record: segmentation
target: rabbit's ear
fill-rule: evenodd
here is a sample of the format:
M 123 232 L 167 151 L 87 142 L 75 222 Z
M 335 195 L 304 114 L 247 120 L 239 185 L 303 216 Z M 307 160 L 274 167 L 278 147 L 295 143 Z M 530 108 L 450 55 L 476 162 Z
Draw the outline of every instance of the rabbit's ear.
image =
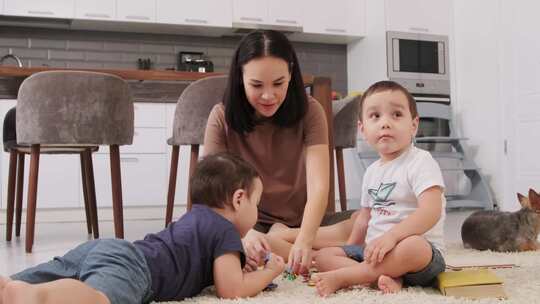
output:
M 520 204 L 523 208 L 531 208 L 529 200 L 527 197 L 519 193 L 517 193 L 517 197 Z
M 529 201 L 532 209 L 536 210 L 540 210 L 540 195 L 533 190 L 534 189 L 529 189 Z

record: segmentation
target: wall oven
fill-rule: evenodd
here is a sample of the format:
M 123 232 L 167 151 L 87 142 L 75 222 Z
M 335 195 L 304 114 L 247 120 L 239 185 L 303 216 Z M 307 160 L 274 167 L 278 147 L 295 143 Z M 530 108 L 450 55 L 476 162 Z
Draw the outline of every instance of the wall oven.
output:
M 448 51 L 448 36 L 389 31 L 387 34 L 387 69 L 389 79 L 393 80 L 401 84 L 413 93 L 424 94 L 431 94 L 450 95 L 450 87 Z

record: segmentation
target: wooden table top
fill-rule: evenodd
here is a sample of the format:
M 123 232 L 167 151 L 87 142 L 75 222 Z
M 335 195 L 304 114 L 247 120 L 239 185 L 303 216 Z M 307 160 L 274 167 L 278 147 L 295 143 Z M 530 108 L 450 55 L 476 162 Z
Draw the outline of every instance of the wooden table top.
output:
M 165 81 L 193 81 L 211 76 L 224 75 L 224 73 L 207 73 L 189 72 L 160 70 L 144 70 L 108 69 L 71 69 L 65 68 L 43 67 L 22 68 L 10 66 L 0 66 L 0 77 L 27 77 L 37 72 L 59 70 L 73 70 L 99 72 L 113 74 L 118 76 L 126 80 L 142 80 Z M 303 77 L 306 84 L 312 84 L 314 77 L 310 75 L 306 75 Z

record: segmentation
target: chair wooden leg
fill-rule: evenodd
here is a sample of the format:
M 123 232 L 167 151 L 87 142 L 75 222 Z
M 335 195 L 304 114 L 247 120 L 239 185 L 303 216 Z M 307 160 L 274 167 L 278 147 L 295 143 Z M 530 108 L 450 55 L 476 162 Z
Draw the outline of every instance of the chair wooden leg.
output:
M 167 200 L 166 214 L 165 223 L 166 228 L 172 220 L 174 204 L 175 192 L 176 188 L 177 172 L 179 157 L 179 145 L 173 145 L 172 153 L 171 158 L 171 163 L 169 180 Z
M 193 174 L 194 171 L 198 161 L 199 151 L 199 145 L 191 145 L 191 151 L 189 167 L 189 180 Z M 190 196 L 190 188 L 189 183 L 188 181 L 187 198 L 187 211 L 190 211 L 192 207 L 192 204 Z
M 343 156 L 343 152 L 342 148 L 335 148 L 336 158 L 337 168 L 338 182 L 339 192 L 339 196 L 341 211 L 343 211 L 347 210 L 347 202 L 345 185 L 344 166 Z
M 93 167 L 92 153 L 90 149 L 88 149 L 84 152 L 85 158 L 85 163 L 86 183 L 88 198 L 88 204 L 89 208 L 93 234 L 95 239 L 99 238 L 99 230 L 98 221 L 97 206 L 95 188 L 94 174 Z
M 27 253 L 31 253 L 33 245 L 34 239 L 35 222 L 36 208 L 38 179 L 39 165 L 40 149 L 40 145 L 31 145 L 31 155 L 30 168 L 28 188 L 27 211 L 26 230 L 26 244 L 25 248 Z
M 24 177 L 25 157 L 25 153 L 18 153 L 18 167 L 16 191 L 16 202 L 15 215 L 16 213 L 15 224 L 16 228 L 15 233 L 16 237 L 20 236 L 21 227 L 22 211 L 23 192 L 24 186 Z
M 112 192 L 113 208 L 113 212 L 115 231 L 115 236 L 122 239 L 124 238 L 123 225 L 123 210 L 121 178 L 120 167 L 119 145 L 110 145 L 110 154 L 111 174 Z
M 82 183 L 83 193 L 85 212 L 86 222 L 88 235 L 92 233 L 92 225 L 90 212 L 88 199 L 87 186 L 86 162 L 86 158 L 83 151 L 80 154 L 81 173 Z
M 6 241 L 11 241 L 12 237 L 12 231 L 14 210 L 15 198 L 15 183 L 16 179 L 17 159 L 17 151 L 10 151 L 9 169 L 8 180 L 7 194 L 6 227 Z

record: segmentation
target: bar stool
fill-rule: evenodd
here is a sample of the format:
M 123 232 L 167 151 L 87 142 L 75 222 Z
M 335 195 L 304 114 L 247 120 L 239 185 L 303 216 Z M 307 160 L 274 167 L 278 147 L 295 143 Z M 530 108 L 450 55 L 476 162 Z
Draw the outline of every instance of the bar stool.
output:
M 25 79 L 19 88 L 16 117 L 17 143 L 11 150 L 15 150 L 19 153 L 27 153 L 31 154 L 28 190 L 26 230 L 26 252 L 31 252 L 34 239 L 35 220 L 39 163 L 39 157 L 42 149 L 47 152 L 58 151 L 71 151 L 81 154 L 81 160 L 85 197 L 85 206 L 88 221 L 94 222 L 91 226 L 96 236 L 98 232 L 94 184 L 91 152 L 99 145 L 110 145 L 111 180 L 115 234 L 116 238 L 124 238 L 119 145 L 132 144 L 134 129 L 134 115 L 133 104 L 127 82 L 117 76 L 101 73 L 77 71 L 48 71 L 37 73 Z M 13 212 L 13 199 L 8 199 L 8 221 Z M 12 224 L 12 220 L 7 223 L 9 228 Z
M 190 84 L 182 93 L 177 103 L 173 124 L 173 136 L 167 141 L 172 147 L 171 166 L 170 170 L 165 225 L 166 226 L 172 221 L 179 154 L 179 145 L 191 145 L 191 151 L 189 169 L 189 176 L 190 178 L 198 161 L 199 151 L 199 146 L 204 143 L 204 136 L 208 117 L 215 104 L 222 102 L 227 82 L 227 76 L 213 76 L 198 80 Z M 187 206 L 187 210 L 191 210 L 191 201 L 189 195 L 189 186 L 188 184 Z

